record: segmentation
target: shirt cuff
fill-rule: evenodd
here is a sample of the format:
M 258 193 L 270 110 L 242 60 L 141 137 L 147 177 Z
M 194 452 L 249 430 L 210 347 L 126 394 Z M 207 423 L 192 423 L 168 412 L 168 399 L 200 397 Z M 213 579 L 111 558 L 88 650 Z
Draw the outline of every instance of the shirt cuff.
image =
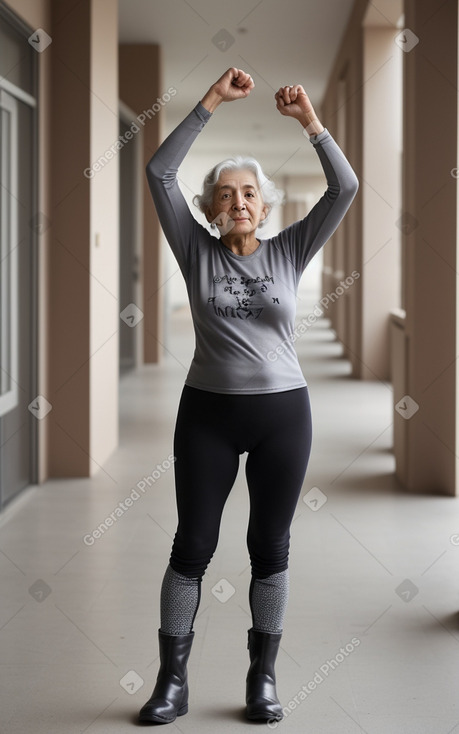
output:
M 195 107 L 195 109 L 199 116 L 206 121 L 211 117 L 213 113 L 212 113 L 205 108 L 201 103 L 201 101 L 199 101 Z
M 315 144 L 322 141 L 323 138 L 328 134 L 330 134 L 327 128 L 323 128 L 325 129 L 319 133 L 319 134 L 314 135 L 308 137 L 311 143 Z

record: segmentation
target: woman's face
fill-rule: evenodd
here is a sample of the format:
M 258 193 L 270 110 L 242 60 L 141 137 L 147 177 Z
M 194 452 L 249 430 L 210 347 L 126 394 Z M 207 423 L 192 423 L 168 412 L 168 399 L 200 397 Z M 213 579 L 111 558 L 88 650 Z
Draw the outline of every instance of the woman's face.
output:
M 255 231 L 259 224 L 267 216 L 268 208 L 264 203 L 255 174 L 247 169 L 222 171 L 214 189 L 214 195 L 212 205 L 206 212 L 207 221 L 216 223 L 222 234 L 249 234 Z

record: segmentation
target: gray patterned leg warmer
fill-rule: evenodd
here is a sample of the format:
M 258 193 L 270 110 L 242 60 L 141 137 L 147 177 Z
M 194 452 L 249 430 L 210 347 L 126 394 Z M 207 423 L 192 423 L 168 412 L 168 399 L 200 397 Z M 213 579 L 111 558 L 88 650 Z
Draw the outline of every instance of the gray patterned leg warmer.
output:
M 189 578 L 176 572 L 169 564 L 166 570 L 161 587 L 160 605 L 161 611 L 161 631 L 166 634 L 177 635 L 189 634 L 192 630 L 193 624 L 200 601 L 201 582 L 199 578 Z
M 287 568 L 285 571 L 274 574 L 263 579 L 256 579 L 252 577 L 249 592 L 249 598 L 254 630 L 276 633 L 283 631 L 283 622 L 288 599 L 289 589 L 289 572 Z

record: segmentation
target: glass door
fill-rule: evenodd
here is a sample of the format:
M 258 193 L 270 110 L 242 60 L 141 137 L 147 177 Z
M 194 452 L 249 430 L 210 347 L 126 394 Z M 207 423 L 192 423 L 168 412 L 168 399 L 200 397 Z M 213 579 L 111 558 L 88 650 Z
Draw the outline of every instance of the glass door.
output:
M 34 398 L 33 387 L 35 383 L 34 352 L 32 346 L 35 333 L 34 293 L 34 260 L 35 224 L 33 215 L 34 181 L 34 109 L 0 87 L 0 509 L 20 491 L 34 481 L 34 454 L 35 419 L 29 407 Z

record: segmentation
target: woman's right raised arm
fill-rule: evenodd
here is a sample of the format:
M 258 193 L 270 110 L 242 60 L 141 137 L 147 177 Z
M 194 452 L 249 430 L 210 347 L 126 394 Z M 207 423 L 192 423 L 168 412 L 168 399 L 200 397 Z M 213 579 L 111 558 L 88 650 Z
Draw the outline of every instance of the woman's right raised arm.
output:
M 174 254 L 184 275 L 188 273 L 196 245 L 197 234 L 201 226 L 194 218 L 178 185 L 177 176 L 178 169 L 194 141 L 220 103 L 247 97 L 254 85 L 252 78 L 240 69 L 230 68 L 211 86 L 203 98 L 187 116 L 163 142 L 147 164 L 146 173 L 150 189 L 162 228 Z
M 180 165 L 192 144 L 212 114 L 199 102 L 196 106 L 178 126 L 173 130 L 156 151 L 146 166 L 146 173 L 150 190 L 158 215 L 160 223 L 170 246 L 184 275 L 188 272 L 193 255 L 193 249 L 196 243 L 196 230 L 200 226 L 194 218 L 178 185 L 177 174 Z

